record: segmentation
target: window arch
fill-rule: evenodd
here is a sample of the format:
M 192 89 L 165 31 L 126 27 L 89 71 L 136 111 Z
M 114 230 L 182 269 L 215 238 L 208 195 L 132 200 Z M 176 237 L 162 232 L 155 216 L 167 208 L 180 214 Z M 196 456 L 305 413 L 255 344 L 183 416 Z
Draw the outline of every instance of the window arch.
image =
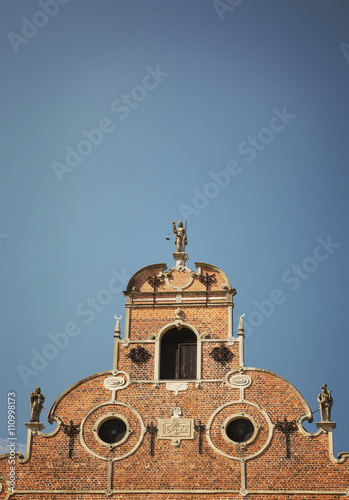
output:
M 187 328 L 183 328 L 179 330 L 176 328 L 172 328 L 163 335 L 160 342 L 160 379 L 164 380 L 183 379 L 189 380 L 196 379 L 197 375 L 197 336 L 193 331 Z

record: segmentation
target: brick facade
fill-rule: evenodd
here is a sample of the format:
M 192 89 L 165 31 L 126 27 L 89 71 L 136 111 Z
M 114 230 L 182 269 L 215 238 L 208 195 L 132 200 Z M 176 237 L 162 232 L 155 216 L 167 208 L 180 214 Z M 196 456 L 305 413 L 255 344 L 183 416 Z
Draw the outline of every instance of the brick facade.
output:
M 27 455 L 23 458 L 17 456 L 15 467 L 15 492 L 9 489 L 9 455 L 0 456 L 1 499 L 26 500 L 67 499 L 96 500 L 110 498 L 117 500 L 242 500 L 330 500 L 349 497 L 349 452 L 333 457 L 332 431 L 336 424 L 330 422 L 318 423 L 318 433 L 311 434 L 304 430 L 301 422 L 312 417 L 310 408 L 298 390 L 283 378 L 266 370 L 244 366 L 243 344 L 244 336 L 242 320 L 235 335 L 232 321 L 235 290 L 222 270 L 208 264 L 196 263 L 197 271 L 175 267 L 169 270 L 164 263 L 140 269 L 131 279 L 126 290 L 126 322 L 124 339 L 116 329 L 114 337 L 114 365 L 112 370 L 96 374 L 78 382 L 64 392 L 52 406 L 48 419 L 56 428 L 51 434 L 41 433 L 40 424 L 32 424 L 28 431 Z M 187 354 L 196 365 L 196 377 L 162 380 L 160 355 L 165 356 L 166 349 L 176 349 L 180 354 L 178 364 L 185 366 Z M 166 334 L 176 338 L 176 332 L 183 337 L 183 345 L 165 346 Z M 196 342 L 186 341 L 186 331 L 195 332 Z M 76 426 L 76 433 L 68 434 L 70 421 Z M 284 430 L 287 423 L 289 427 L 288 447 Z

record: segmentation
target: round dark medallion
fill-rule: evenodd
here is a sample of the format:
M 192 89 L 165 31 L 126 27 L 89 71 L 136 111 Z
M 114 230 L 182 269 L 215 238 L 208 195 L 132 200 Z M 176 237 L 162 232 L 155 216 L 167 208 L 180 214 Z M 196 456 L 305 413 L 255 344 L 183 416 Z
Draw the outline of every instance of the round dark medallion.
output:
M 127 428 L 125 423 L 121 418 L 113 417 L 115 418 L 110 418 L 104 421 L 100 426 L 98 430 L 98 437 L 104 442 L 109 444 L 113 444 L 118 442 L 122 440 L 126 434 Z
M 245 418 L 237 418 L 230 421 L 226 428 L 226 434 L 229 439 L 237 443 L 241 443 L 249 441 L 252 437 L 254 433 L 254 427 L 252 423 L 249 419 Z

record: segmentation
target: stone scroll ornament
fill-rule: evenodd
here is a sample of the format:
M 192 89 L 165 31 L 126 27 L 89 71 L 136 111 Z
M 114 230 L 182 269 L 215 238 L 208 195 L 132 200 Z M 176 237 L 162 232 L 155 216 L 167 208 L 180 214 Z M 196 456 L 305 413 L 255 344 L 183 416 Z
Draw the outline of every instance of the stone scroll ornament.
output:
M 128 374 L 124 372 L 115 372 L 115 375 L 112 376 L 105 379 L 103 383 L 104 387 L 112 391 L 116 391 L 120 389 L 125 389 L 130 383 L 130 378 Z
M 252 381 L 251 377 L 247 375 L 243 374 L 237 374 L 229 375 L 228 373 L 226 384 L 230 387 L 241 389 L 245 389 L 251 385 Z
M 30 403 L 31 417 L 30 422 L 40 422 L 40 416 L 45 398 L 41 392 L 41 391 L 40 387 L 37 387 L 34 392 L 30 394 Z

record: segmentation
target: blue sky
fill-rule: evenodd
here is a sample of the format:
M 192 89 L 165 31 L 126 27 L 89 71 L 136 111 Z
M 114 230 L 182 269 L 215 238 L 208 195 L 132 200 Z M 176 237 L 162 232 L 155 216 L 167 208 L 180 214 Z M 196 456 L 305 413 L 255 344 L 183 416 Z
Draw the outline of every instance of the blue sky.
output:
M 1 369 L 1 438 L 6 439 L 6 402 L 8 392 L 16 391 L 18 441 L 24 444 L 29 413 L 29 394 L 38 385 L 46 397 L 47 410 L 65 389 L 83 377 L 111 368 L 114 315 L 124 315 L 124 291 L 128 277 L 147 264 L 164 262 L 172 268 L 174 245 L 165 239 L 173 220 L 188 219 L 188 267 L 195 269 L 195 262 L 208 262 L 224 269 L 236 289 L 234 323 L 237 332 L 237 313 L 246 315 L 246 365 L 272 370 L 294 383 L 315 411 L 322 383 L 326 382 L 334 397 L 332 416 L 337 425 L 334 435 L 336 452 L 349 450 L 348 417 L 348 146 L 348 2 L 336 1 L 235 1 L 234 5 L 207 1 L 5 0 L 1 2 L 2 61 L 1 96 Z M 61 347 L 49 348 L 53 338 L 61 340 Z M 66 343 L 59 332 L 70 332 Z

